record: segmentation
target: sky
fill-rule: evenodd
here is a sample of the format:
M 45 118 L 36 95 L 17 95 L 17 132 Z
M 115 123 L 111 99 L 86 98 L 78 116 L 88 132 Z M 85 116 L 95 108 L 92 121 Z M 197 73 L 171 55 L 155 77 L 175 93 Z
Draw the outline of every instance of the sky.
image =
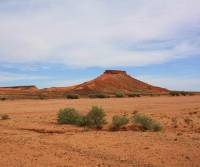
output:
M 0 86 L 29 85 L 36 85 L 40 88 L 56 86 L 67 86 L 81 83 L 94 78 L 99 75 L 106 69 L 113 69 L 126 70 L 128 74 L 136 78 L 151 84 L 174 90 L 183 90 L 200 91 L 200 0 L 194 0 L 108 0 L 38 0 L 0 0 Z

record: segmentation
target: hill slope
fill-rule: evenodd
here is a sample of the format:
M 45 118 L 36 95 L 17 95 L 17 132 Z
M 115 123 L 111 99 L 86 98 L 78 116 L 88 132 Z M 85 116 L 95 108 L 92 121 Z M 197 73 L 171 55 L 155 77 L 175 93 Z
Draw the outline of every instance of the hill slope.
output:
M 153 86 L 138 80 L 128 75 L 125 71 L 113 70 L 106 70 L 104 73 L 95 79 L 76 86 L 71 91 L 82 94 L 95 93 L 108 93 L 110 94 L 121 91 L 125 93 L 137 92 L 150 93 L 165 93 L 170 92 L 166 89 L 162 88 Z

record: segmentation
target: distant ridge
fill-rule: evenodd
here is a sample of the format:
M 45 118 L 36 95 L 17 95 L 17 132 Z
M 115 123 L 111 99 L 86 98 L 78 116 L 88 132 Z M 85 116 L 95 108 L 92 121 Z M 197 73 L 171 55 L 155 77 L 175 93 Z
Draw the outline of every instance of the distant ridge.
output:
M 0 94 L 4 94 L 9 93 L 9 94 L 22 93 L 29 93 L 39 91 L 39 90 L 36 86 L 32 85 L 28 85 L 30 86 L 18 86 L 4 87 L 0 87 Z
M 14 86 L 4 87 L 0 87 L 0 89 L 39 89 L 34 85 L 26 85 L 24 86 Z

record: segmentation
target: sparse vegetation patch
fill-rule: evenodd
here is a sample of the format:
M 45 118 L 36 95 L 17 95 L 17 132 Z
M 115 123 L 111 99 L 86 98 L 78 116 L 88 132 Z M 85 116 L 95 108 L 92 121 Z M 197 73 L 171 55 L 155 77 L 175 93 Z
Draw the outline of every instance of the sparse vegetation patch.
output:
M 162 129 L 162 127 L 159 122 L 158 122 L 147 116 L 139 114 L 137 114 L 133 115 L 133 117 L 132 122 L 137 125 L 139 126 L 142 131 L 161 131 Z
M 110 96 L 106 94 L 100 93 L 96 94 L 91 94 L 90 93 L 89 98 L 109 98 Z
M 73 108 L 64 108 L 66 109 L 62 109 L 59 111 L 57 120 L 59 124 L 77 124 L 77 121 L 80 115 L 79 115 L 78 111 L 77 111 Z
M 66 97 L 68 99 L 79 99 L 80 98 L 79 94 L 67 94 Z
M 58 114 L 57 122 L 60 124 L 71 124 L 81 126 L 85 126 L 98 129 L 101 129 L 104 124 L 106 124 L 106 120 L 105 117 L 106 115 L 102 108 L 97 106 L 93 106 L 89 113 L 86 115 L 80 115 L 78 111 L 73 108 L 69 108 L 61 109 Z
M 120 98 L 126 97 L 124 96 L 126 95 L 122 92 L 116 92 L 115 95 L 115 97 Z
M 127 117 L 128 116 L 113 116 L 112 121 L 112 130 L 118 130 L 123 126 L 127 124 L 128 124 L 129 120 Z
M 172 96 L 192 96 L 193 94 L 194 93 L 183 91 L 170 91 L 169 95 L 170 94 Z
M 129 96 L 127 97 L 138 97 L 142 96 L 138 93 L 131 93 L 127 95 Z
M 79 126 L 83 127 L 87 127 L 97 129 L 102 129 L 103 125 L 107 124 L 106 118 L 106 114 L 102 108 L 97 106 L 93 106 L 89 112 L 85 115 L 80 115 L 78 111 L 73 108 L 68 108 L 62 109 L 58 112 L 57 121 L 60 124 L 70 124 Z M 133 114 L 132 121 L 133 125 L 131 125 L 137 128 L 134 130 L 151 131 L 161 131 L 162 127 L 159 122 L 158 122 L 147 116 L 139 114 L 136 110 Z M 111 130 L 115 131 L 123 128 L 127 129 L 129 127 L 124 127 L 129 123 L 129 119 L 126 115 L 120 116 L 117 115 L 113 116 L 112 121 Z
M 101 129 L 104 124 L 106 124 L 106 120 L 105 118 L 106 114 L 101 107 L 95 106 L 93 106 L 89 113 L 86 116 L 88 120 L 88 125 L 93 128 L 100 129 Z

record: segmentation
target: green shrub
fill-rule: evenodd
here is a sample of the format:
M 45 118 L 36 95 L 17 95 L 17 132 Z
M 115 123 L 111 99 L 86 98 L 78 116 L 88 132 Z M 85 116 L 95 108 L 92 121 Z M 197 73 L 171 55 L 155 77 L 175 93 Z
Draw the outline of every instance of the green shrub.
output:
M 153 127 L 153 131 L 156 132 L 163 130 L 162 129 L 162 125 L 161 127 L 160 123 L 156 122 L 157 123 L 154 123 Z
M 79 94 L 67 94 L 66 97 L 68 99 L 79 99 L 80 98 Z
M 193 94 L 194 93 L 183 91 L 170 91 L 169 95 L 170 94 L 172 96 L 182 96 L 180 95 L 184 96 L 188 96 L 186 95 L 192 96 Z
M 135 114 L 133 117 L 133 121 L 132 119 L 133 123 L 134 123 L 140 127 L 143 131 L 148 131 L 146 130 L 153 131 L 160 131 L 162 130 L 162 126 L 158 122 L 147 116 L 138 114 Z
M 181 91 L 180 93 L 183 97 L 184 96 L 188 95 L 188 92 Z
M 105 115 L 106 117 L 106 115 L 102 108 L 95 106 L 93 106 L 89 113 L 87 115 L 81 116 L 75 109 L 71 108 L 69 108 L 61 109 L 58 114 L 57 122 L 60 124 L 71 124 L 81 126 L 87 126 L 92 128 L 101 129 L 104 124 L 106 124 Z
M 170 91 L 169 95 L 170 94 L 172 96 L 180 96 L 180 92 L 176 91 Z
M 128 94 L 128 97 L 140 97 L 140 94 L 136 93 L 132 93 Z
M 156 97 L 161 96 L 161 94 L 158 94 L 152 93 L 151 96 Z
M 190 92 L 182 91 L 180 91 L 180 94 L 184 96 L 190 95 L 188 96 L 194 95 Z
M 113 116 L 112 121 L 112 128 L 115 130 L 121 129 L 119 128 L 125 125 L 128 124 L 129 120 L 126 116 Z
M 116 91 L 115 96 L 119 98 L 125 97 L 125 94 L 122 92 L 117 92 Z
M 101 129 L 104 124 L 106 124 L 106 122 L 105 118 L 106 114 L 101 107 L 95 106 L 93 106 L 89 113 L 86 115 L 87 119 L 88 122 L 87 122 L 90 127 L 98 129 Z
M 5 120 L 10 119 L 8 115 L 5 114 L 0 116 L 1 120 Z
M 79 116 L 77 119 L 76 124 L 79 126 L 85 126 L 83 127 L 89 126 L 89 124 L 88 117 L 86 116 Z
M 91 98 L 109 98 L 110 96 L 106 94 L 100 93 L 96 94 L 92 94 L 88 96 Z
M 77 124 L 77 121 L 80 116 L 79 115 L 78 111 L 74 110 L 76 109 L 70 108 L 64 108 L 66 109 L 62 109 L 59 111 L 57 120 L 59 124 Z

